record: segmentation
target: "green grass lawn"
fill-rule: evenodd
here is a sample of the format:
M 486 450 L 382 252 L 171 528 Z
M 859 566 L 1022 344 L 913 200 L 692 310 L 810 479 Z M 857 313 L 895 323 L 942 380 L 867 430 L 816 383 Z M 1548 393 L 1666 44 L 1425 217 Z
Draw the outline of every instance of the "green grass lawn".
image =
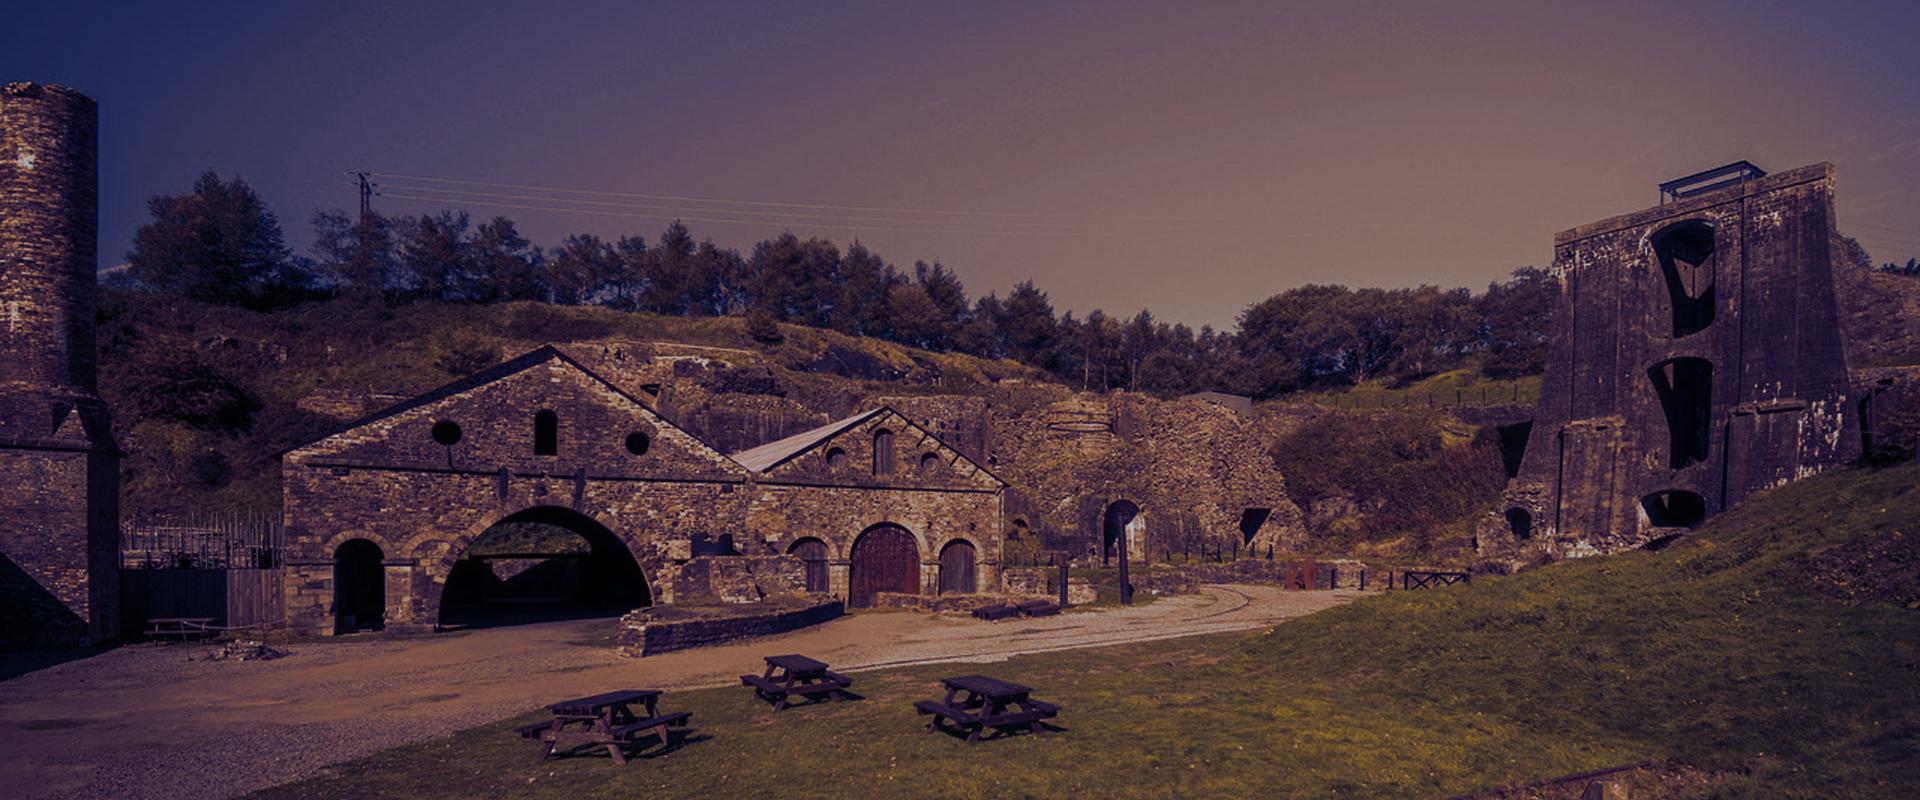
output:
M 662 708 L 694 711 L 695 737 L 675 752 L 616 768 L 601 755 L 534 763 L 534 746 L 509 732 L 524 716 L 341 765 L 332 775 L 263 792 L 264 797 L 839 797 L 1434 797 L 1655 758 L 1672 759 L 1727 774 L 1708 797 L 1920 798 L 1920 599 L 1914 577 L 1920 518 L 1920 467 L 1849 472 L 1803 481 L 1748 504 L 1665 550 L 1575 561 L 1448 589 L 1380 595 L 1259 632 L 1039 655 L 986 666 L 947 665 L 857 674 L 864 700 L 771 713 L 741 687 L 670 693 Z M 910 701 L 936 695 L 938 676 L 978 671 L 1036 686 L 1036 696 L 1062 704 L 1062 734 L 966 744 L 923 732 Z

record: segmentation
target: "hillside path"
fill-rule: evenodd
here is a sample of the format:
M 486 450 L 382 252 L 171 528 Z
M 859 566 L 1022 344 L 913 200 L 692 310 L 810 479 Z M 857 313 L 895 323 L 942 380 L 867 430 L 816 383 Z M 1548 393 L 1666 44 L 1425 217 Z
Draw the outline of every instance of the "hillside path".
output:
M 1259 628 L 1356 599 L 1359 591 L 1283 592 L 1272 586 L 1208 585 L 1199 594 L 1161 598 L 1148 605 L 994 623 L 900 612 L 856 614 L 802 631 L 640 659 L 619 658 L 604 641 L 614 621 L 599 619 L 544 623 L 417 637 L 363 637 L 295 641 L 287 658 L 257 662 L 208 661 L 204 645 L 137 645 L 35 671 L 0 683 L 0 784 L 11 797 L 222 798 L 315 775 L 327 766 L 529 711 L 555 700 L 620 688 L 684 689 L 737 683 L 737 675 L 762 669 L 761 655 L 803 651 L 847 671 L 946 661 L 993 662 L 1017 655 Z

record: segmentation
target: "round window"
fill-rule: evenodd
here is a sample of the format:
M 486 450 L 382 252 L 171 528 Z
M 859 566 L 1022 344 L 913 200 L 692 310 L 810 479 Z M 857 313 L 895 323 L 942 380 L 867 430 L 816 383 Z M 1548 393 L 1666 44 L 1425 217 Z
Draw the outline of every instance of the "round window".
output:
M 836 470 L 843 469 L 847 466 L 848 461 L 848 457 L 845 451 L 839 448 L 831 448 L 826 455 L 827 462 L 829 467 Z
M 635 432 L 627 435 L 625 445 L 628 451 L 634 455 L 643 455 L 650 449 L 651 439 L 647 434 L 642 432 Z
M 461 427 L 455 422 L 444 420 L 434 424 L 431 430 L 431 436 L 437 442 L 446 446 L 454 445 L 461 441 L 463 433 Z

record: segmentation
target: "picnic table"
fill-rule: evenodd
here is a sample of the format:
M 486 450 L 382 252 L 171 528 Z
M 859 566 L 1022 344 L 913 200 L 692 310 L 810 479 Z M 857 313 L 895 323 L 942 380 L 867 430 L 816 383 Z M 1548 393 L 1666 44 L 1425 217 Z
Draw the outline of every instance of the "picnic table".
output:
M 218 630 L 212 624 L 214 617 L 162 617 L 148 619 L 148 627 L 145 633 L 148 638 L 174 637 L 183 641 L 189 638 L 208 635 Z
M 851 678 L 831 671 L 826 663 L 798 654 L 765 656 L 766 669 L 762 675 L 740 675 L 741 682 L 754 688 L 756 696 L 772 704 L 775 712 L 788 707 L 792 698 L 797 696 L 816 701 L 828 701 L 838 699 L 852 699 L 852 695 L 845 690 L 853 683 Z
M 1018 727 L 1028 727 L 1035 735 L 1046 731 L 1042 720 L 1057 717 L 1058 706 L 1031 698 L 1029 687 L 981 675 L 969 675 L 941 679 L 947 693 L 942 701 L 924 700 L 914 703 L 918 713 L 932 715 L 927 727 L 928 732 L 941 730 L 943 720 L 967 735 L 966 741 L 970 744 L 978 742 L 984 731 L 991 728 L 1010 736 Z
M 692 712 L 657 713 L 658 690 L 620 690 L 561 702 L 550 705 L 551 720 L 519 726 L 515 730 L 521 737 L 542 741 L 540 760 L 544 761 L 557 749 L 571 749 L 583 744 L 604 746 L 615 763 L 626 764 L 624 746 L 647 736 L 657 736 L 663 746 L 669 744 L 669 726 L 686 726 Z M 632 709 L 637 703 L 644 708 L 644 716 Z

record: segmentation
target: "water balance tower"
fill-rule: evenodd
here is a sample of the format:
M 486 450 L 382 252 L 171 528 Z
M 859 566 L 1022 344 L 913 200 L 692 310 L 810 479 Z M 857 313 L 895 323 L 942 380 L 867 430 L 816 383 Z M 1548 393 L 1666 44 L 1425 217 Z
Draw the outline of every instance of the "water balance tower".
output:
M 106 409 L 96 392 L 94 350 L 97 214 L 97 109 L 92 99 L 64 86 L 15 83 L 0 86 L 0 644 L 70 644 L 95 642 L 117 633 L 118 459 Z

